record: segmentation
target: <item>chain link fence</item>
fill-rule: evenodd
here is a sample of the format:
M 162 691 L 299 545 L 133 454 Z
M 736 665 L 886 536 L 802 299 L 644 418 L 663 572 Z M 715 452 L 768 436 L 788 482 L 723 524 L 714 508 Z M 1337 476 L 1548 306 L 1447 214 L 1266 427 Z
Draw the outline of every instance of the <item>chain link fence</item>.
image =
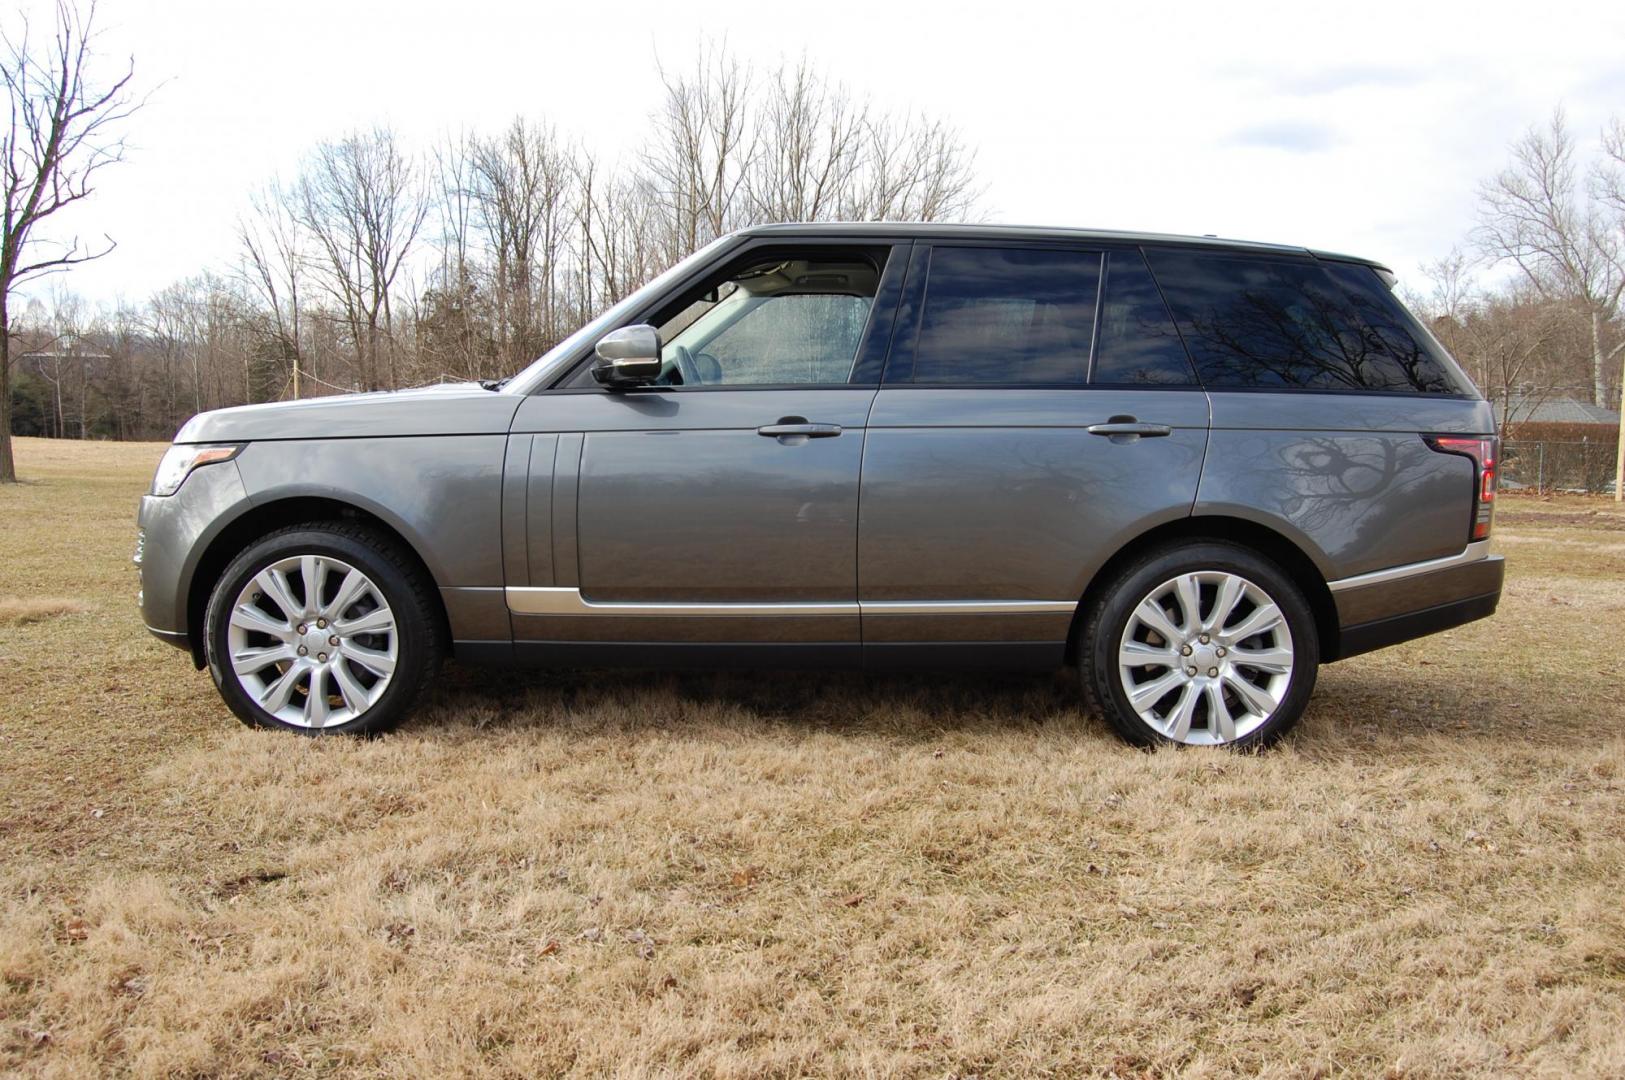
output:
M 1505 490 L 1551 491 L 1597 493 L 1612 493 L 1615 473 L 1616 447 L 1612 442 L 1508 441 L 1502 447 L 1500 486 Z

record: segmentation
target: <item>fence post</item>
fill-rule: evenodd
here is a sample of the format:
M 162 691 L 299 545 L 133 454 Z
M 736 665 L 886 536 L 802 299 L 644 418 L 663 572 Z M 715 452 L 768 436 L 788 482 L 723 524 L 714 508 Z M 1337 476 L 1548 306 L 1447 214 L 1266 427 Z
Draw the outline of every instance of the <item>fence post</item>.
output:
M 1537 493 L 1544 494 L 1544 450 L 1546 443 L 1543 441 L 1539 443 Z

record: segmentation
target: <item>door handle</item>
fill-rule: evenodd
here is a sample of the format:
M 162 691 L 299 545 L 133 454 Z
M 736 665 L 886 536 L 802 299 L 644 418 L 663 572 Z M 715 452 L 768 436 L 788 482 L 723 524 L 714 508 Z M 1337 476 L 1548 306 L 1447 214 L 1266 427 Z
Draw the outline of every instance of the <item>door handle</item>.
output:
M 798 436 L 806 438 L 826 438 L 840 436 L 843 430 L 839 424 L 805 422 L 797 418 L 786 418 L 779 423 L 762 426 L 756 429 L 759 435 L 767 437 L 781 437 Z
M 1115 419 L 1109 422 L 1090 425 L 1086 430 L 1091 434 L 1112 437 L 1114 441 L 1128 441 L 1136 437 L 1165 437 L 1171 435 L 1173 429 L 1167 425 Z

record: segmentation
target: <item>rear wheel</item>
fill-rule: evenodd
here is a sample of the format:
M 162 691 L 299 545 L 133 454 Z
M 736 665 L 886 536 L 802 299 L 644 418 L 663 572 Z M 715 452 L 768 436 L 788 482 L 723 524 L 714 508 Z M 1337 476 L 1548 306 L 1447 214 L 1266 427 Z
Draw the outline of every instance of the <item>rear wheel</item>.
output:
M 1312 691 L 1319 663 L 1318 639 L 1312 613 L 1301 592 L 1278 567 L 1249 549 L 1221 541 L 1186 543 L 1153 551 L 1115 576 L 1086 612 L 1080 670 L 1086 695 L 1124 737 L 1138 744 L 1258 746 L 1277 739 L 1300 717 Z
M 441 645 L 431 586 L 391 540 L 359 526 L 324 523 L 292 527 L 269 535 L 239 556 L 225 571 L 211 595 L 206 618 L 207 657 L 211 674 L 228 707 L 247 724 L 305 733 L 374 733 L 388 729 L 403 719 L 437 667 Z

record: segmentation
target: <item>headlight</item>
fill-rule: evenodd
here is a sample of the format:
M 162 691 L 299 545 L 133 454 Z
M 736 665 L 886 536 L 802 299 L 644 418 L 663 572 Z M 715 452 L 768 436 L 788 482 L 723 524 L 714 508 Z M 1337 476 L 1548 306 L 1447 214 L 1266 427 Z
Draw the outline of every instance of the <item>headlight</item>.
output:
M 156 496 L 169 496 L 175 493 L 194 469 L 208 464 L 230 460 L 242 450 L 242 444 L 226 445 L 210 445 L 185 444 L 171 446 L 162 459 L 155 474 L 151 493 Z

